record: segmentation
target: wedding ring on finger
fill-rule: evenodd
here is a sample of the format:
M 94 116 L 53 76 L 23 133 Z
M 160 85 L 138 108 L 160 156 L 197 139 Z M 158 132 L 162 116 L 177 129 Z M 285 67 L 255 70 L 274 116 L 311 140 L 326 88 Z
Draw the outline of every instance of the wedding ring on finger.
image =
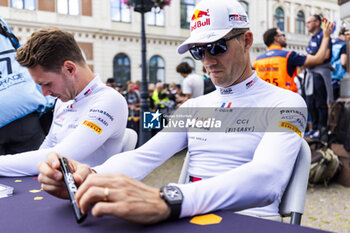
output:
M 106 202 L 108 202 L 109 194 L 109 189 L 110 188 L 106 187 L 104 189 L 104 197 L 103 201 Z

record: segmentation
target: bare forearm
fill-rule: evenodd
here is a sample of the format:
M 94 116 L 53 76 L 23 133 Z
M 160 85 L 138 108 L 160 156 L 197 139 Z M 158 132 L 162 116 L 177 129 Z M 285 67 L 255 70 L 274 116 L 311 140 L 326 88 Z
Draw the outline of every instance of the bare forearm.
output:
M 307 58 L 305 62 L 303 67 L 309 66 L 313 66 L 321 64 L 327 59 L 330 57 L 330 49 L 328 48 L 331 32 L 333 30 L 334 24 L 325 19 L 325 25 L 324 29 L 323 38 L 319 49 L 315 55 L 313 55 L 307 54 Z
M 346 54 L 342 54 L 341 57 L 341 64 L 343 67 L 347 67 L 346 66 L 348 59 L 347 55 Z

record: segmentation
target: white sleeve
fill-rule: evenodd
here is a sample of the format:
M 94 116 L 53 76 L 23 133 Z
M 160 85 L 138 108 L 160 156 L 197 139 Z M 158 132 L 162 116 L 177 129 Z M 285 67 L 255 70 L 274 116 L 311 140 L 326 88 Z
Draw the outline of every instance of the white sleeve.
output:
M 265 206 L 281 198 L 290 178 L 299 149 L 301 145 L 303 128 L 302 130 L 301 126 L 305 126 L 307 113 L 306 106 L 303 106 L 305 110 L 300 114 L 285 114 L 284 116 L 291 117 L 294 126 L 298 126 L 292 130 L 289 129 L 284 132 L 266 132 L 262 138 L 255 151 L 252 161 L 215 177 L 197 182 L 177 185 L 181 189 L 184 196 L 181 213 L 181 217 L 191 216 L 216 210 L 225 208 L 229 208 L 236 211 L 257 207 Z M 272 124 L 278 124 L 284 121 L 282 116 L 277 116 L 282 118 L 278 121 L 274 120 Z
M 45 149 L 12 155 L 0 156 L 0 175 L 5 176 L 25 176 L 38 174 L 37 165 L 40 161 L 46 161 L 46 156 L 48 152 L 53 151 L 63 156 L 65 156 L 78 161 L 81 161 L 89 155 L 104 144 L 107 139 L 113 135 L 119 134 L 123 135 L 126 127 L 127 119 L 127 105 L 125 100 L 120 94 L 118 98 L 108 98 L 94 99 L 90 109 L 98 109 L 104 111 L 112 117 L 107 117 L 107 114 L 93 113 L 89 112 L 74 130 L 58 144 L 52 148 Z M 85 120 L 97 125 L 101 128 L 100 133 L 82 124 Z M 106 126 L 96 119 L 102 118 L 109 124 Z
M 52 141 L 52 137 L 51 128 L 50 128 L 49 132 L 40 146 L 38 150 L 46 149 L 48 148 L 52 148 L 54 145 Z
M 97 173 L 107 174 L 120 173 L 136 179 L 141 180 L 153 170 L 176 153 L 187 147 L 188 140 L 187 133 L 181 130 L 176 132 L 171 132 L 167 129 L 163 129 L 143 145 L 135 150 L 122 153 L 112 156 L 103 164 L 94 168 Z M 191 105 L 191 100 L 184 102 L 178 110 Z
M 229 207 L 231 209 L 237 211 L 255 207 L 259 207 L 267 205 L 271 203 L 278 198 L 282 198 L 278 195 L 283 192 L 289 179 L 301 142 L 301 138 L 294 133 L 266 133 L 260 143 L 255 153 L 252 161 L 218 176 L 198 182 L 180 185 L 179 186 L 184 196 L 181 217 L 191 216 Z
M 53 130 L 52 123 L 49 130 L 49 131 L 47 135 L 42 143 L 39 148 L 39 150 L 50 148 L 54 147 L 55 144 L 53 143 L 52 138 L 52 128 Z M 55 115 L 56 115 L 58 110 L 60 109 L 62 102 L 61 100 L 57 99 L 56 103 L 54 108 L 53 119 L 55 119 Z
M 94 168 L 97 173 L 106 174 L 120 173 L 139 180 L 143 179 L 147 175 L 154 169 L 160 165 L 174 154 L 183 149 L 187 146 L 187 132 L 162 132 L 162 131 L 158 133 L 142 146 L 135 150 L 126 152 L 112 156 L 106 162 L 101 165 Z

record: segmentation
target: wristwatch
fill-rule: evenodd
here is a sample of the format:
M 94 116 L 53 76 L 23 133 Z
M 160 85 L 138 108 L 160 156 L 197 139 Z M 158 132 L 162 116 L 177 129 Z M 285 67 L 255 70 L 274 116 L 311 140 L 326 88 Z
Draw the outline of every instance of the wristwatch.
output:
M 180 215 L 181 211 L 181 207 L 183 200 L 183 195 L 180 189 L 176 186 L 164 186 L 160 188 L 160 197 L 164 200 L 171 210 L 170 215 L 168 219 L 178 219 Z

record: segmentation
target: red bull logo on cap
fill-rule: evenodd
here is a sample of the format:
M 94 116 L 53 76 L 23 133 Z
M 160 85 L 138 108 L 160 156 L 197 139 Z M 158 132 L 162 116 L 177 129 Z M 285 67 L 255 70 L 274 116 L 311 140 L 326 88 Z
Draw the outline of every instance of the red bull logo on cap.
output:
M 192 20 L 196 21 L 204 16 L 210 17 L 208 16 L 210 16 L 209 13 L 209 9 L 206 10 L 208 11 L 202 11 L 197 9 L 194 13 L 191 20 Z
M 191 19 L 193 23 L 193 26 L 191 26 L 191 31 L 192 31 L 200 27 L 210 25 L 210 18 L 206 18 L 205 21 L 198 21 L 205 16 L 206 17 L 210 17 L 209 10 L 208 8 L 207 11 L 202 11 L 197 9 L 194 13 Z

